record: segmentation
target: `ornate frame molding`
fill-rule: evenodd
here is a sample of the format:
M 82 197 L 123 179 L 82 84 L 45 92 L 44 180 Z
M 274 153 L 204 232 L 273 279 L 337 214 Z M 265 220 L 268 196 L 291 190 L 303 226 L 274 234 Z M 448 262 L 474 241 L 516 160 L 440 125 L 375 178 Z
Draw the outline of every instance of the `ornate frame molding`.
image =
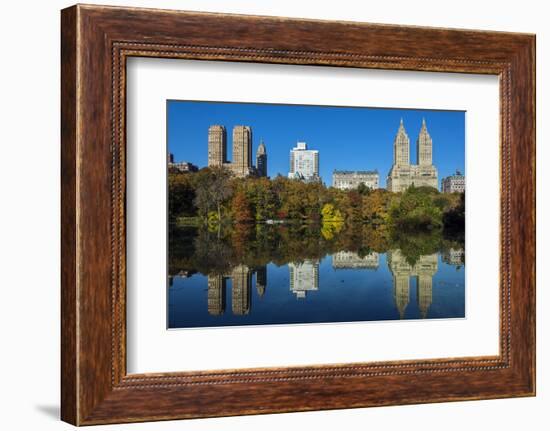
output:
M 533 395 L 535 370 L 534 283 L 535 230 L 534 121 L 534 36 L 515 34 L 286 19 L 78 5 L 62 11 L 62 364 L 62 419 L 74 424 L 90 424 L 383 405 Z M 126 59 L 132 56 L 410 70 L 492 74 L 500 76 L 501 132 L 501 211 L 500 354 L 496 356 L 237 370 L 126 375 L 125 191 Z M 256 26 L 283 29 L 288 38 L 273 38 L 267 34 L 257 36 L 250 29 Z M 247 399 L 246 392 L 259 389 L 268 395 L 261 401 Z M 202 30 L 206 24 L 216 25 L 219 34 Z M 306 388 L 311 395 L 307 401 L 298 396 Z M 309 41 L 304 37 L 314 32 L 320 41 Z M 325 36 L 336 32 L 341 36 L 334 42 Z M 531 217 L 521 218 L 518 210 Z

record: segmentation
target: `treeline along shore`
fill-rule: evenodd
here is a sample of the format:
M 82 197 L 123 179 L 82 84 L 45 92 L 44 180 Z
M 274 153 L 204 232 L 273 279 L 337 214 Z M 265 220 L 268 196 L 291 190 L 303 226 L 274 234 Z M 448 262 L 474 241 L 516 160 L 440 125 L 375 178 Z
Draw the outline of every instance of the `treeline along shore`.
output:
M 197 172 L 185 173 L 170 172 L 168 176 L 169 192 L 169 223 L 178 226 L 193 226 L 217 230 L 225 226 L 234 226 L 254 224 L 310 224 L 323 226 L 326 234 L 334 234 L 346 227 L 361 225 L 404 232 L 426 232 L 442 230 L 460 236 L 464 234 L 465 201 L 463 193 L 442 193 L 431 187 L 410 187 L 403 193 L 393 193 L 383 189 L 372 190 L 364 185 L 352 190 L 342 190 L 326 186 L 319 182 L 305 182 L 278 176 L 273 179 L 262 177 L 235 178 L 224 168 L 204 168 Z

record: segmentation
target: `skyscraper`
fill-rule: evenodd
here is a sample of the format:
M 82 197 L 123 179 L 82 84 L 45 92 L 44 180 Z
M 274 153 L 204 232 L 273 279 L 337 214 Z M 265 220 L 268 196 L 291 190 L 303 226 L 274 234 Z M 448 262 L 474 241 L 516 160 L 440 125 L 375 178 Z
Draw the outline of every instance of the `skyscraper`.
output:
M 394 161 L 387 178 L 387 190 L 394 192 L 399 192 L 404 191 L 412 185 L 417 187 L 426 186 L 438 189 L 438 177 L 437 170 L 432 161 L 432 140 L 428 132 L 425 120 L 423 118 L 421 129 L 417 141 L 417 164 L 415 165 L 410 163 L 410 141 L 405 129 L 402 118 L 394 142 Z
M 265 145 L 263 141 L 262 139 L 256 153 L 256 168 L 258 176 L 265 177 L 267 176 L 267 154 Z
M 401 119 L 397 134 L 395 138 L 394 145 L 394 165 L 401 167 L 408 167 L 410 164 L 410 140 L 406 132 L 402 119 Z
M 248 126 L 235 126 L 233 130 L 233 139 L 232 143 L 233 153 L 233 162 L 227 161 L 227 149 L 226 130 L 224 126 L 220 125 L 213 125 L 209 127 L 208 140 L 208 167 L 224 167 L 230 170 L 236 177 L 244 177 L 255 174 L 255 169 L 252 165 L 252 129 Z M 264 145 L 265 162 L 267 163 L 267 158 Z
M 319 152 L 316 150 L 308 150 L 306 142 L 297 142 L 296 146 L 290 152 L 290 167 L 288 177 L 294 179 L 299 179 L 307 181 L 319 181 Z
M 252 164 L 252 129 L 248 126 L 242 126 L 240 125 L 233 128 L 233 148 L 231 168 L 234 174 L 239 177 L 250 175 Z
M 221 167 L 226 161 L 226 130 L 224 126 L 218 125 L 213 125 L 209 127 L 208 134 L 208 167 Z
M 417 139 L 417 162 L 419 166 L 432 166 L 432 140 L 427 130 L 425 119 L 423 119 L 421 129 L 419 135 Z

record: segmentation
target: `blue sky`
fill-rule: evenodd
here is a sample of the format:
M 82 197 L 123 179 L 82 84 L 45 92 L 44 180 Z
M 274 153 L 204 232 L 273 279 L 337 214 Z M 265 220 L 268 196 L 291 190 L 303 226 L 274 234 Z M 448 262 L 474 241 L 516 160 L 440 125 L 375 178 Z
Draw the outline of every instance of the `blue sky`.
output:
M 201 168 L 207 166 L 207 139 L 209 125 L 220 124 L 226 126 L 228 159 L 231 160 L 232 132 L 233 125 L 247 125 L 253 128 L 253 160 L 255 164 L 255 152 L 262 138 L 266 146 L 268 157 L 268 175 L 274 177 L 279 173 L 286 176 L 289 168 L 289 152 L 297 141 L 305 141 L 310 149 L 319 150 L 320 174 L 326 184 L 331 185 L 332 170 L 378 170 L 380 174 L 380 187 L 386 187 L 386 177 L 393 161 L 393 141 L 402 117 L 411 142 L 411 163 L 416 163 L 416 140 L 421 126 L 422 118 L 426 119 L 428 129 L 433 141 L 433 161 L 438 170 L 439 181 L 459 169 L 464 173 L 465 155 L 465 112 L 428 110 L 339 107 L 243 103 L 184 101 L 168 100 L 167 105 L 167 129 L 168 151 L 174 154 L 175 160 L 192 162 Z

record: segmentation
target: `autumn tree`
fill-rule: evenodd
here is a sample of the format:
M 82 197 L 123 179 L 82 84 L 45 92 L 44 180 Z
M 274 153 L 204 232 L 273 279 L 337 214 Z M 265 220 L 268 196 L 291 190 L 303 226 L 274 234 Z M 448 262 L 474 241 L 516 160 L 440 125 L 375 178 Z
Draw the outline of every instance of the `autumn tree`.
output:
M 233 216 L 233 220 L 238 224 L 249 223 L 253 221 L 253 218 L 249 203 L 244 191 L 242 190 L 238 190 L 233 197 L 231 207 Z
M 379 225 L 385 223 L 388 217 L 388 212 L 390 200 L 392 194 L 382 189 L 372 191 L 369 195 L 363 196 L 362 211 L 363 219 L 370 224 Z
M 346 197 L 344 201 L 345 207 L 345 211 L 348 223 L 362 223 L 362 206 L 363 200 L 362 196 L 357 190 L 351 190 L 346 193 Z
M 222 221 L 222 206 L 226 200 L 230 198 L 232 193 L 231 182 L 231 175 L 225 168 L 208 168 L 202 170 L 197 174 L 196 185 L 196 196 L 194 202 L 198 209 L 201 216 L 207 219 L 210 211 L 216 211 L 218 221 Z
M 278 199 L 272 188 L 272 181 L 266 178 L 260 178 L 258 179 L 252 179 L 246 182 L 246 195 L 249 201 L 254 218 L 257 221 L 263 221 L 276 218 L 276 211 L 278 204 Z
M 195 196 L 195 189 L 192 175 L 185 173 L 170 173 L 168 176 L 168 212 L 170 221 L 174 221 L 181 216 L 194 216 L 196 209 L 193 203 Z

